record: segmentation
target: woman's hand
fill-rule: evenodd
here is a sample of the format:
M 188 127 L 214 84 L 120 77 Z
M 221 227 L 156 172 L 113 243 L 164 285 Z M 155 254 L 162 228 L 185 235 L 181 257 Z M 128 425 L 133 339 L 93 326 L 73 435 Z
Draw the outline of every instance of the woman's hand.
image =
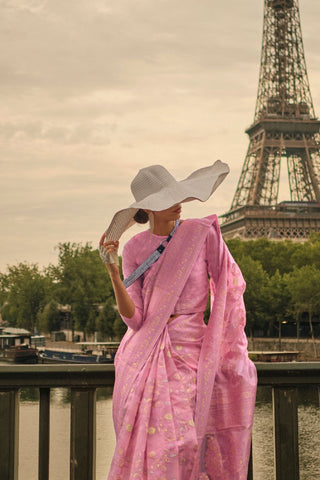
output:
M 101 248 L 103 248 L 107 254 L 113 254 L 118 255 L 119 241 L 106 241 L 106 234 L 104 233 L 101 238 L 99 244 L 100 250 L 101 252 Z M 110 275 L 115 274 L 119 274 L 119 269 L 118 264 L 105 262 L 105 264 L 110 274 Z
M 112 254 L 117 257 L 119 245 L 119 241 L 106 241 L 106 234 L 104 233 L 101 238 L 99 244 L 100 255 L 105 264 L 110 276 L 114 291 L 118 308 L 119 313 L 124 316 L 128 318 L 132 318 L 135 312 L 135 306 L 128 293 L 120 277 L 119 268 L 118 264 L 114 263 L 109 263 L 107 258 L 108 254 Z

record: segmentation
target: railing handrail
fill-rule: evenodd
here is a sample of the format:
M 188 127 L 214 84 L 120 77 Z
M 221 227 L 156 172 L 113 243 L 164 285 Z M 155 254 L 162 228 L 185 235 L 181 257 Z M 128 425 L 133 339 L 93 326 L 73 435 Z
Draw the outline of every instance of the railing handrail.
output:
M 23 387 L 87 387 L 94 386 L 97 388 L 113 385 L 115 373 L 115 369 L 113 364 L 92 364 L 88 365 L 78 364 L 61 364 L 45 365 L 16 365 L 0 366 L 0 388 Z M 260 386 L 287 385 L 297 386 L 306 384 L 311 385 L 315 385 L 320 384 L 320 362 L 256 362 L 255 365 L 257 369 L 258 377 L 258 383 Z
M 25 387 L 37 387 L 35 388 L 46 387 L 50 388 L 59 387 L 64 387 L 68 388 L 77 387 L 91 387 L 100 388 L 114 385 L 115 371 L 113 364 L 107 364 L 87 365 L 77 364 L 73 365 L 67 364 L 45 365 L 16 365 L 0 366 L 0 388 Z
M 313 362 L 273 362 L 255 363 L 258 375 L 258 386 L 281 386 L 279 385 L 290 386 L 316 385 L 320 384 L 320 362 Z

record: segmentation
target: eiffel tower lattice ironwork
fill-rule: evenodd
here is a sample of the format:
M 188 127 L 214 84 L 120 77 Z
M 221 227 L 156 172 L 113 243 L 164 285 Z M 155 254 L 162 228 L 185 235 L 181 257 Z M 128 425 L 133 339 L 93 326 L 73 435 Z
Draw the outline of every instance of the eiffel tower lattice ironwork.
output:
M 320 122 L 315 115 L 308 79 L 303 47 L 298 0 L 264 0 L 264 14 L 263 35 L 258 93 L 253 124 L 246 131 L 250 139 L 248 149 L 230 211 L 222 216 L 222 232 L 228 238 L 236 236 L 251 238 L 266 236 L 270 238 L 286 238 L 303 239 L 312 231 L 320 231 L 320 149 L 319 134 Z M 287 164 L 290 200 L 278 203 L 280 167 L 286 160 Z

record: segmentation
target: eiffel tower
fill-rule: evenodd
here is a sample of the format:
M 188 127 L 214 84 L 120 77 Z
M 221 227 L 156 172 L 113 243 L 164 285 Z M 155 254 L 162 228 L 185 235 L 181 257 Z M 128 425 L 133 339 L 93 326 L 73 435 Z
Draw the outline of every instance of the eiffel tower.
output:
M 225 238 L 240 237 L 248 239 L 262 237 L 277 239 L 289 238 L 299 240 L 305 239 L 311 231 L 320 232 L 320 147 L 319 134 L 320 122 L 315 115 L 307 74 L 301 29 L 298 0 L 265 0 L 262 48 L 258 92 L 253 124 L 246 131 L 250 139 L 248 149 L 236 191 L 229 211 L 221 216 L 221 229 Z M 281 164 L 286 162 L 287 166 L 290 197 L 287 201 L 278 202 L 280 171 Z

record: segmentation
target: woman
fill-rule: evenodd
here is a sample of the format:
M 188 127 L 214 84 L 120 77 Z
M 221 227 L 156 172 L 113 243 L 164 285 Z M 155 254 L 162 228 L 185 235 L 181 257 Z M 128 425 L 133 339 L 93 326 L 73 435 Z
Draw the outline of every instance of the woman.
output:
M 116 377 L 113 399 L 113 412 L 117 443 L 108 480 L 201 480 L 246 480 L 256 388 L 256 371 L 247 354 L 247 341 L 244 333 L 245 315 L 243 296 L 245 284 L 240 271 L 222 239 L 216 215 L 201 219 L 180 221 L 181 203 L 195 199 L 206 201 L 229 172 L 227 165 L 217 160 L 212 166 L 197 170 L 183 181 L 177 182 L 165 168 L 157 165 L 140 170 L 130 186 L 136 200 L 130 207 L 116 213 L 107 231 L 100 240 L 100 253 L 110 274 L 119 311 L 128 328 L 119 348 L 115 361 Z M 121 233 L 135 222 L 146 221 L 141 216 L 150 221 L 150 230 L 136 234 L 123 248 L 123 273 L 128 279 L 122 282 L 117 263 L 117 254 Z M 203 320 L 210 289 L 211 295 L 211 313 L 207 326 Z

